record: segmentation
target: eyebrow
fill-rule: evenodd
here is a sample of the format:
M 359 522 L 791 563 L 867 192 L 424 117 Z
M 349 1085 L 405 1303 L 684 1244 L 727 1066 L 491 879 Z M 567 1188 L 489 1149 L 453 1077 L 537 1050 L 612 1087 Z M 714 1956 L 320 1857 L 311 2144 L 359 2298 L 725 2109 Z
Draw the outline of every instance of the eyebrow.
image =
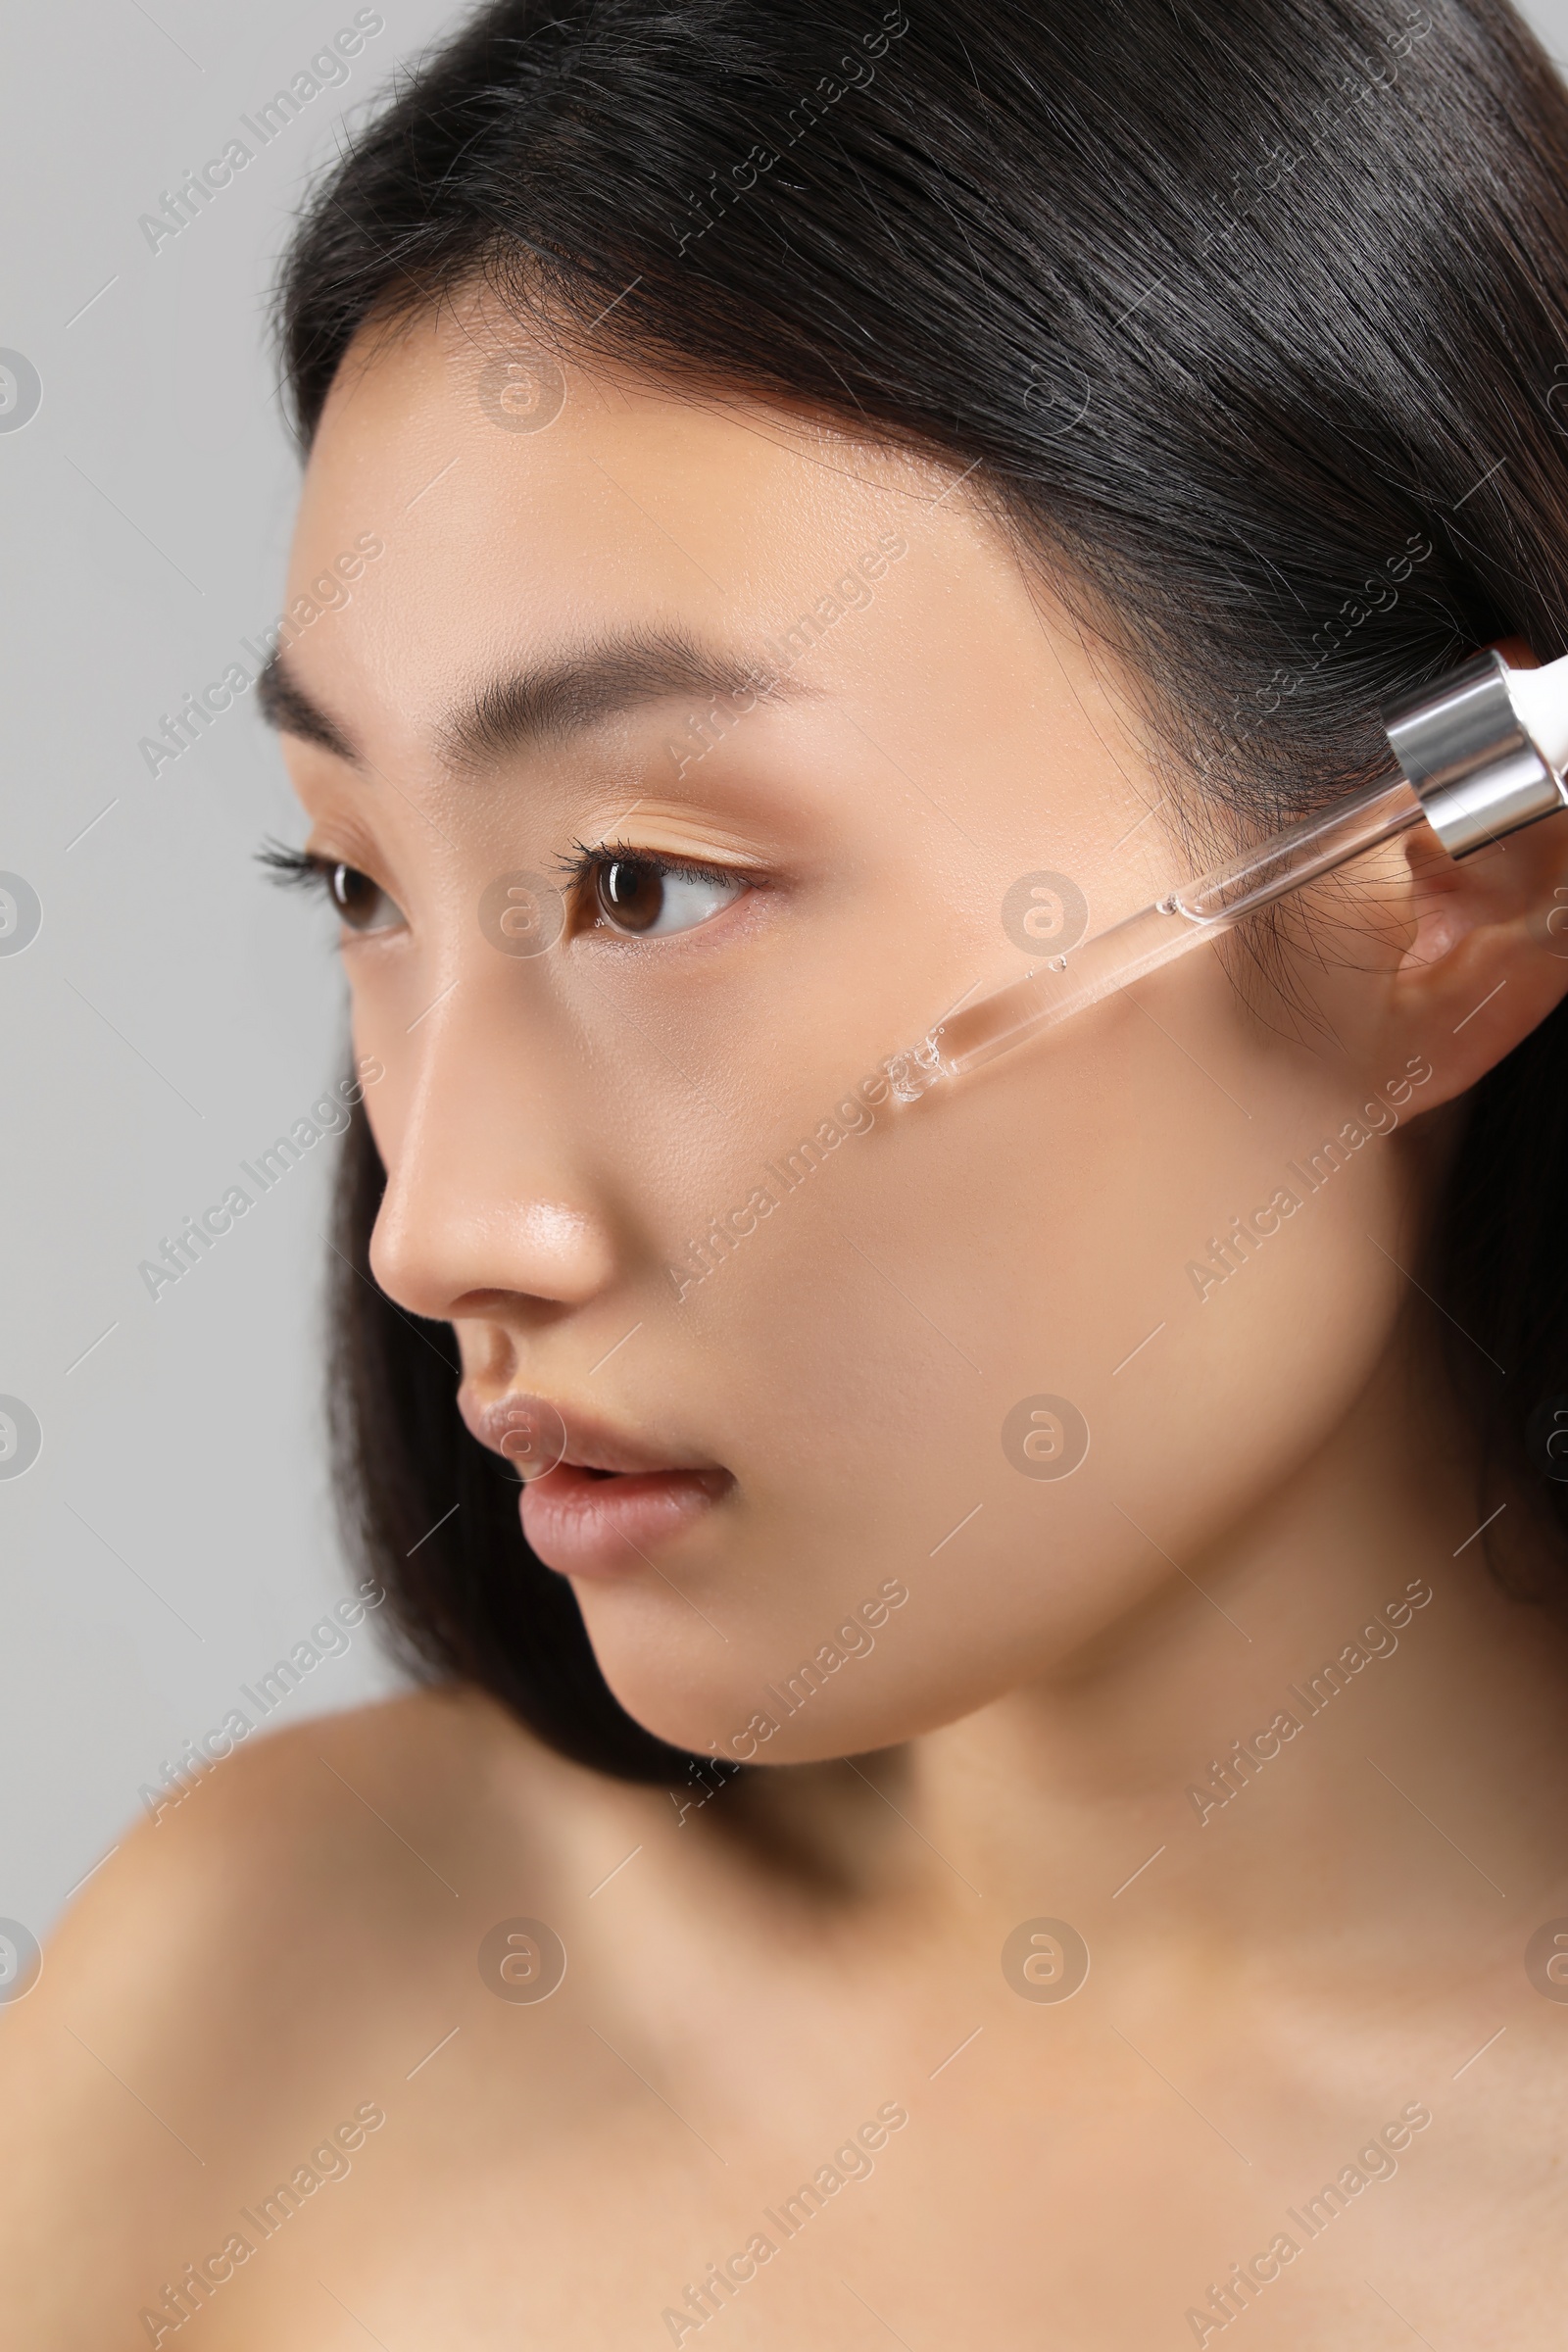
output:
M 702 642 L 678 627 L 626 630 L 543 663 L 499 673 L 457 703 L 434 726 L 434 744 L 444 764 L 457 772 L 491 768 L 510 754 L 561 741 L 607 719 L 683 693 L 707 706 L 750 692 L 778 699 L 816 691 L 747 655 Z M 350 733 L 299 683 L 280 651 L 266 664 L 257 685 L 258 704 L 268 725 L 319 746 L 358 767 L 368 764 Z

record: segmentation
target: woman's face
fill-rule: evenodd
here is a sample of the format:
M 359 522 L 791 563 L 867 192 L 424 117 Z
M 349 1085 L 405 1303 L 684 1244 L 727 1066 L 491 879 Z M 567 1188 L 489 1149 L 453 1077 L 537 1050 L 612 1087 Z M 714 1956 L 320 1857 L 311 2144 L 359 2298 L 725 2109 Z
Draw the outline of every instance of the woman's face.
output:
M 1331 969 L 1316 981 L 1332 1026 L 1296 1045 L 1246 1008 L 1205 951 L 964 1082 L 899 1104 L 879 1071 L 958 1001 L 1014 979 L 1054 950 L 1065 875 L 1098 930 L 1188 871 L 1112 675 L 948 472 L 755 406 L 509 360 L 523 336 L 473 312 L 368 348 L 339 378 L 310 463 L 289 589 L 297 616 L 272 700 L 318 854 L 351 868 L 344 946 L 368 1114 L 389 1176 L 372 1266 L 396 1302 L 456 1328 L 470 1424 L 498 1443 L 511 1398 L 544 1398 L 565 1425 L 566 1464 L 520 1494 L 529 1540 L 574 1586 L 608 1682 L 635 1718 L 684 1747 L 780 1763 L 891 1744 L 1060 1669 L 1134 1618 L 1316 1447 L 1371 1373 L 1394 1315 L 1405 1145 L 1386 1134 L 1439 1095 L 1417 1040 L 1339 1017 L 1373 977 Z M 1388 941 L 1361 943 L 1363 967 L 1397 957 Z

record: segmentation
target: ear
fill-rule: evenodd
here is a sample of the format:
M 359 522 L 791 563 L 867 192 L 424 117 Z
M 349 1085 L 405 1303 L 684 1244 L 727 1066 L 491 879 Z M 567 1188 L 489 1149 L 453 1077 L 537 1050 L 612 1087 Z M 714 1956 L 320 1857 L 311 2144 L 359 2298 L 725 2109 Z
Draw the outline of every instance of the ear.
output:
M 1422 1106 L 1429 1109 L 1464 1094 L 1543 1021 L 1568 994 L 1568 815 L 1567 811 L 1527 828 L 1457 862 L 1447 857 L 1425 826 L 1406 836 L 1402 846 L 1408 877 L 1404 946 L 1387 978 L 1386 1013 L 1394 1035 L 1429 1059 L 1435 1075 Z
M 1425 823 L 1362 856 L 1302 895 L 1313 910 L 1299 944 L 1310 947 L 1313 971 L 1305 993 L 1314 998 L 1335 1042 L 1363 1079 L 1387 1068 L 1423 1069 L 1421 1098 L 1410 1116 L 1459 1099 L 1541 1024 L 1568 994 L 1568 810 L 1561 811 L 1455 861 Z M 1540 667 L 1537 658 L 1521 640 L 1494 645 L 1511 669 Z M 1305 961 L 1296 964 L 1298 984 L 1308 977 Z

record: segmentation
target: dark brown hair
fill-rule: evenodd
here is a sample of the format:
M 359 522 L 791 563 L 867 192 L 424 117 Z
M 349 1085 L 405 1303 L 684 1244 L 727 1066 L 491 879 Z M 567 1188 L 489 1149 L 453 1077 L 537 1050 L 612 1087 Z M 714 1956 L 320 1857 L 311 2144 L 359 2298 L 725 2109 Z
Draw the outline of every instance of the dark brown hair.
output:
M 314 198 L 286 265 L 280 326 L 295 418 L 306 442 L 356 331 L 481 278 L 568 341 L 815 410 L 952 462 L 1030 542 L 1052 551 L 1124 641 L 1172 755 L 1243 832 L 1274 826 L 1387 763 L 1379 706 L 1494 638 L 1522 635 L 1544 659 L 1561 652 L 1568 592 L 1568 102 L 1540 47 L 1501 0 L 505 0 L 478 13 L 406 83 Z M 401 1313 L 370 1283 L 366 1250 L 383 1177 L 361 1110 L 351 1140 L 340 1222 L 334 1393 L 346 1486 L 412 1649 L 431 1667 L 484 1685 L 564 1751 L 627 1777 L 674 1778 L 684 1760 L 627 1717 L 603 1684 L 568 1587 L 534 1561 L 518 1535 L 514 1484 L 457 1421 L 451 1335 Z M 1568 1163 L 1568 1015 L 1556 1012 L 1476 1088 L 1423 1268 L 1480 1441 L 1485 1492 L 1523 1494 L 1557 1537 L 1568 1513 L 1530 1446 L 1564 1376 L 1568 1262 L 1559 1226 Z

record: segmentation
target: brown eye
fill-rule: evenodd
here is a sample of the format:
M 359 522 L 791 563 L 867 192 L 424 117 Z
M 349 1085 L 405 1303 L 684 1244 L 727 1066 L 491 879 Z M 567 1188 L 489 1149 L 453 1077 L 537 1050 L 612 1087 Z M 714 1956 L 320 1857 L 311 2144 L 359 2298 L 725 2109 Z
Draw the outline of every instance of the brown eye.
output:
M 652 929 L 663 909 L 664 880 L 662 870 L 652 864 L 617 858 L 600 865 L 597 874 L 597 896 L 601 911 L 620 930 L 636 934 Z
M 594 888 L 599 910 L 608 925 L 624 935 L 662 936 L 695 928 L 737 901 L 751 885 L 739 875 L 714 870 L 678 868 L 656 859 L 615 858 L 601 859 L 594 868 Z
M 340 861 L 331 867 L 328 888 L 333 905 L 347 927 L 362 932 L 387 927 L 398 919 L 396 909 L 385 892 L 369 876 L 346 863 Z

